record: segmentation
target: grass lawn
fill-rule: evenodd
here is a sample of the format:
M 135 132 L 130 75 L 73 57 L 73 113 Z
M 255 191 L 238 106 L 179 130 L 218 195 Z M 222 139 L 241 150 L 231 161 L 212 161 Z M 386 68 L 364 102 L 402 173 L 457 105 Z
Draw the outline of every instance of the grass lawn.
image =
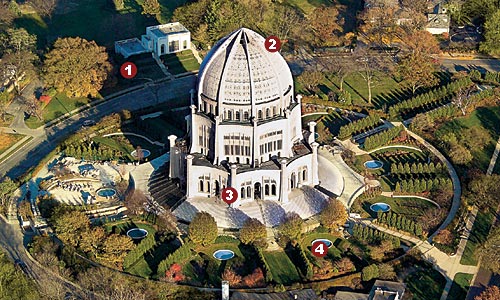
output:
M 408 276 L 405 280 L 407 287 L 412 292 L 414 300 L 420 300 L 439 299 L 446 283 L 446 279 L 437 271 L 429 268 L 424 270 L 418 271 Z
M 148 252 L 142 257 L 133 265 L 129 268 L 124 271 L 146 278 L 157 278 L 159 274 L 157 274 L 157 270 L 158 266 L 162 260 L 166 258 L 169 254 L 174 252 L 178 247 L 177 243 L 173 241 L 168 241 L 160 244 L 154 247 L 152 251 Z
M 148 231 L 148 234 L 155 234 L 156 232 L 152 225 L 146 223 L 142 223 L 131 221 L 133 220 L 129 220 L 127 221 L 122 221 L 110 223 L 105 224 L 104 227 L 107 233 L 109 233 L 113 231 L 117 233 L 124 234 L 130 229 L 135 228 L 140 228 L 144 229 Z
M 24 135 L 19 134 L 1 133 L 0 131 L 0 154 L 4 153 L 6 151 L 12 146 L 24 137 Z
M 471 233 L 465 247 L 460 263 L 466 265 L 477 265 L 478 262 L 475 253 L 476 248 L 481 244 L 484 243 L 489 233 L 492 223 L 494 219 L 494 215 L 488 211 L 487 213 L 480 211 L 478 211 Z
M 466 298 L 467 294 L 473 276 L 472 274 L 458 273 L 455 276 L 455 277 L 448 295 L 447 299 L 452 300 L 463 300 Z
M 295 266 L 284 251 L 274 251 L 270 252 L 264 252 L 264 256 L 270 268 L 274 281 L 281 284 L 286 285 L 299 281 L 300 277 L 297 270 Z
M 14 118 L 14 116 L 10 114 L 6 113 L 4 116 L 5 120 L 4 121 L 1 117 L 0 120 L 0 127 L 9 127 L 12 122 Z
M 361 204 L 366 213 L 370 214 L 372 217 L 376 217 L 378 215 L 376 213 L 370 210 L 370 205 L 374 203 L 381 202 L 388 203 L 391 207 L 391 211 L 395 213 L 403 215 L 408 218 L 415 220 L 420 216 L 424 214 L 427 209 L 434 208 L 435 205 L 427 201 L 417 198 L 394 198 L 382 196 L 378 196 L 372 199 L 366 200 Z
M 174 75 L 187 72 L 193 71 L 199 69 L 200 65 L 194 56 L 191 50 L 187 50 L 180 52 L 163 56 L 162 57 L 164 64 L 168 67 L 168 71 Z
M 446 133 L 453 133 L 459 136 L 461 131 L 474 127 L 482 127 L 488 130 L 491 136 L 489 143 L 482 149 L 477 148 L 472 150 L 471 153 L 473 156 L 472 166 L 477 167 L 486 172 L 497 141 L 500 135 L 500 126 L 497 125 L 500 123 L 500 107 L 479 107 L 467 117 L 456 118 L 453 120 L 446 123 L 439 127 L 437 135 L 441 136 Z

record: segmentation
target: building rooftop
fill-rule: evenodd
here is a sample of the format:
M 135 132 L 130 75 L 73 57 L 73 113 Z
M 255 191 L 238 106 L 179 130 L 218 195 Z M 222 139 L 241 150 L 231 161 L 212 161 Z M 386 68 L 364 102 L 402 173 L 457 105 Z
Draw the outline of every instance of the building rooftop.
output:
M 334 300 L 368 300 L 369 295 L 368 294 L 356 293 L 354 292 L 338 291 L 335 296 Z
M 170 23 L 147 27 L 147 30 L 151 31 L 155 36 L 159 37 L 163 37 L 172 34 L 181 33 L 185 33 L 189 32 L 181 23 L 177 22 L 173 23 Z
M 449 28 L 450 24 L 450 19 L 448 15 L 444 13 L 445 14 L 439 13 L 441 14 L 428 14 L 428 22 L 426 27 L 429 28 Z
M 406 288 L 406 284 L 398 282 L 388 281 L 376 280 L 370 292 L 369 296 L 369 300 L 396 300 L 401 299 L 404 294 Z
M 262 294 L 254 293 L 250 293 L 234 292 L 230 298 L 232 300 L 291 300 L 295 299 L 300 300 L 312 300 L 319 299 L 318 297 L 312 289 L 303 289 L 305 290 L 289 291 L 280 293 Z M 297 298 L 294 298 L 296 294 Z

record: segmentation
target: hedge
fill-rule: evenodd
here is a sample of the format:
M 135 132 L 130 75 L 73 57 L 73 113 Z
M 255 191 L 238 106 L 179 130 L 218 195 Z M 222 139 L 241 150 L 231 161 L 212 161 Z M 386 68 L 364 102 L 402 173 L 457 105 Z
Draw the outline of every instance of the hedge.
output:
M 402 175 L 411 174 L 435 174 L 443 172 L 445 168 L 443 164 L 439 162 L 435 164 L 432 162 L 428 164 L 426 163 L 404 163 L 398 162 L 400 163 L 395 163 L 391 164 L 391 174 L 404 174 Z
M 140 242 L 134 249 L 130 251 L 124 259 L 123 264 L 123 266 L 125 269 L 131 266 L 138 260 L 148 251 L 155 247 L 157 243 L 155 239 L 155 235 L 154 234 L 150 234 Z
M 398 181 L 396 182 L 395 191 L 397 193 L 421 193 L 426 191 L 430 191 L 435 188 L 442 187 L 448 187 L 452 186 L 452 182 L 450 178 L 435 178 L 433 179 L 411 179 Z
M 386 213 L 382 213 L 378 214 L 377 219 L 380 224 L 384 224 L 390 227 L 398 229 L 409 233 L 422 238 L 423 230 L 421 224 L 417 223 L 412 220 L 408 219 L 403 215 L 391 212 Z
M 364 142 L 364 149 L 367 150 L 371 150 L 386 145 L 399 135 L 401 132 L 405 130 L 403 125 L 399 125 L 401 126 L 395 127 L 389 128 L 389 129 L 371 136 L 367 137 Z
M 254 247 L 257 253 L 263 269 L 265 273 L 265 276 L 266 282 L 271 282 L 273 281 L 273 277 L 269 266 L 263 254 L 263 250 L 256 247 Z
M 192 256 L 191 249 L 194 245 L 190 242 L 187 242 L 175 251 L 169 255 L 163 260 L 162 260 L 158 266 L 158 274 L 164 274 L 173 263 L 181 263 L 188 259 Z
M 371 244 L 377 243 L 383 240 L 391 240 L 395 248 L 399 248 L 401 243 L 399 238 L 388 234 L 379 230 L 372 228 L 373 227 L 364 226 L 360 224 L 355 224 L 353 231 L 353 236 L 357 239 L 361 241 L 365 241 Z
M 339 139 L 343 140 L 351 137 L 355 134 L 374 128 L 381 122 L 380 117 L 375 115 L 370 116 L 357 120 L 340 127 L 339 132 Z

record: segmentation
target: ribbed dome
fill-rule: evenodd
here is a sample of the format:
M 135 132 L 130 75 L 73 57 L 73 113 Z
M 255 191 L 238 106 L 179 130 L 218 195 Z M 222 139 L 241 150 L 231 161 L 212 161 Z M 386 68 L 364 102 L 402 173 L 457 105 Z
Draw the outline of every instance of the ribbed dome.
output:
M 219 105 L 224 104 L 258 104 L 274 100 L 278 100 L 288 91 L 292 88 L 293 84 L 292 76 L 288 66 L 282 56 L 277 52 L 272 53 L 267 51 L 264 45 L 265 39 L 254 31 L 245 28 L 241 28 L 222 39 L 215 45 L 204 60 L 200 69 L 198 92 L 200 96 L 218 101 Z

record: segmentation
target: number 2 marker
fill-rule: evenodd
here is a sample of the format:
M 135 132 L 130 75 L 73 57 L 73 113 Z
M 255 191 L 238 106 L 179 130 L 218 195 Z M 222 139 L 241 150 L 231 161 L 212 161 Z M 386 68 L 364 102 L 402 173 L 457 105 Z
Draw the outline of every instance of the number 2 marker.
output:
M 238 193 L 235 188 L 230 187 L 226 187 L 228 188 L 224 188 L 221 192 L 221 197 L 224 202 L 229 205 L 235 202 L 238 198 Z
M 281 46 L 281 42 L 279 38 L 275 36 L 269 36 L 265 41 L 264 45 L 267 51 L 272 52 L 276 52 L 280 50 Z

